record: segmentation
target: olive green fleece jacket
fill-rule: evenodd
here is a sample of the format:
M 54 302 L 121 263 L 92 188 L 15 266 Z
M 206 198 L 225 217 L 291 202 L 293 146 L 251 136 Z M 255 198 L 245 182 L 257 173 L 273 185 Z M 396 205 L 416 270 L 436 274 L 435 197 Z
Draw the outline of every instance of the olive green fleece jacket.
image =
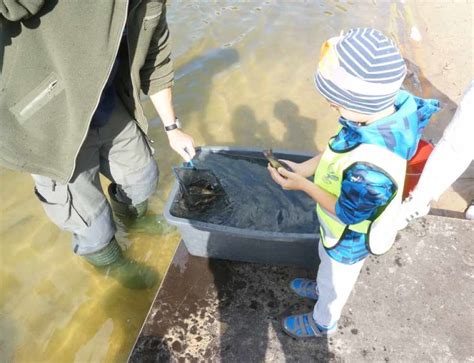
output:
M 71 179 L 75 166 L 75 160 L 88 131 L 90 122 L 94 113 L 118 52 L 125 24 L 127 28 L 128 53 L 121 61 L 115 81 L 117 93 L 142 130 L 146 133 L 148 126 L 140 102 L 140 89 L 146 94 L 153 94 L 172 85 L 173 71 L 170 55 L 169 33 L 166 18 L 165 1 L 134 0 L 0 0 L 0 165 L 10 168 L 50 177 L 54 180 L 64 183 Z

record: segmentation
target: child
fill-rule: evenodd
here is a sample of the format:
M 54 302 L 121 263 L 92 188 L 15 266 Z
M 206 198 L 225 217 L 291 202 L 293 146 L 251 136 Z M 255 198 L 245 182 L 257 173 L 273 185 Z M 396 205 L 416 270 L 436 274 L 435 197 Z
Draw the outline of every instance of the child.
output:
M 300 278 L 293 280 L 290 285 L 291 289 L 300 296 L 317 300 L 313 312 L 286 317 L 282 322 L 284 331 L 295 338 L 327 336 L 335 333 L 338 319 L 356 281 L 364 261 L 369 254 L 383 254 L 390 248 L 395 238 L 396 230 L 390 231 L 388 227 L 393 225 L 393 211 L 397 209 L 401 202 L 407 162 L 414 154 L 423 131 L 433 113 L 439 110 L 438 101 L 420 99 L 400 89 L 406 73 L 406 65 L 399 51 L 392 41 L 379 31 L 371 28 L 350 29 L 347 34 L 329 39 L 322 47 L 320 61 L 315 78 L 316 88 L 340 114 L 339 122 L 342 126 L 334 137 L 330 139 L 324 153 L 300 164 L 288 162 L 294 172 L 268 167 L 273 179 L 285 189 L 304 191 L 317 202 L 317 213 L 321 227 L 319 248 L 320 264 L 316 281 Z M 314 174 L 314 183 L 305 178 Z

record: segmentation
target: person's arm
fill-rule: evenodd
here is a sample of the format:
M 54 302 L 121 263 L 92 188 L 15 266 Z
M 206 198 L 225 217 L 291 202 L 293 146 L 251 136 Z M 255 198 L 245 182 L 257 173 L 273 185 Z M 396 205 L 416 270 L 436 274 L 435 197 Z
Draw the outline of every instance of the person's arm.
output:
M 469 166 L 474 159 L 474 144 L 471 139 L 474 132 L 474 81 L 471 81 L 470 85 L 466 91 L 453 118 L 444 131 L 441 139 L 429 157 L 425 165 L 421 176 L 415 188 L 410 195 L 403 203 L 400 208 L 398 218 L 398 229 L 404 229 L 411 220 L 427 215 L 430 210 L 432 201 L 437 200 L 462 174 Z
M 305 192 L 316 202 L 323 208 L 332 214 L 336 215 L 336 208 L 337 198 L 333 195 L 325 191 L 321 188 L 313 183 L 310 182 L 303 190 Z
M 339 198 L 327 192 L 307 179 L 301 176 L 281 168 L 277 170 L 269 166 L 269 170 L 274 181 L 287 190 L 300 190 L 306 193 L 322 207 L 337 217 L 346 225 L 356 224 L 374 216 L 378 212 L 379 208 L 385 206 L 390 200 L 396 190 L 396 186 L 388 175 L 383 171 L 379 169 L 374 169 L 362 164 L 355 164 L 345 172 L 345 176 L 342 182 L 341 191 Z
M 380 208 L 387 205 L 396 191 L 397 187 L 391 178 L 381 169 L 371 167 L 365 164 L 356 163 L 344 172 L 344 178 L 341 185 L 341 191 L 335 207 L 335 215 L 345 224 L 349 225 L 358 223 L 373 217 L 379 212 Z M 397 192 L 402 192 L 402 189 Z
M 171 51 L 170 34 L 166 18 L 166 6 L 162 4 L 162 11 L 148 48 L 144 63 L 140 70 L 140 74 L 141 88 L 144 93 L 150 96 L 158 93 L 173 86 L 174 78 L 174 74 L 173 63 L 171 57 Z
M 149 96 L 165 127 L 174 124 L 176 118 L 172 102 L 172 92 L 171 88 L 167 88 Z M 195 156 L 194 142 L 191 136 L 176 128 L 176 129 L 170 131 L 166 131 L 171 148 L 177 152 L 184 160 L 189 161 Z
M 287 160 L 281 159 L 284 161 L 299 175 L 300 175 L 306 178 L 313 176 L 316 170 L 322 155 L 323 154 L 320 154 L 306 161 L 301 163 L 297 163 Z
M 143 92 L 149 96 L 165 127 L 174 124 L 176 118 L 172 102 L 172 88 L 174 76 L 173 65 L 170 57 L 171 53 L 171 47 L 169 39 L 169 31 L 166 19 L 166 7 L 163 5 L 161 17 L 156 29 L 149 47 L 145 62 L 140 71 L 141 84 Z M 175 129 L 167 132 L 168 139 L 171 147 L 182 157 L 187 161 L 193 158 L 195 154 L 194 143 L 193 138 L 179 129 Z
M 277 170 L 269 165 L 268 168 L 273 180 L 285 190 L 299 190 L 306 193 L 317 203 L 322 207 L 334 215 L 337 198 L 333 195 L 325 191 L 303 176 L 289 171 L 283 168 Z
M 474 144 L 472 141 L 472 136 L 474 132 L 474 81 L 472 81 L 469 87 L 466 91 L 452 119 L 444 131 L 441 139 L 438 143 L 429 157 L 424 167 L 422 174 L 416 187 L 412 194 L 414 199 L 420 199 L 421 204 L 429 203 L 433 200 L 438 200 L 441 195 L 458 179 L 469 166 L 474 159 Z

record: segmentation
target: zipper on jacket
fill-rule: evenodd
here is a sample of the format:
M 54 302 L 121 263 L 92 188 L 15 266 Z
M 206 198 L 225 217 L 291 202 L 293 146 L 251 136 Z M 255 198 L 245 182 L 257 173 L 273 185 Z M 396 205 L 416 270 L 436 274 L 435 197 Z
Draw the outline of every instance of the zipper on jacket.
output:
M 115 49 L 114 55 L 108 69 L 107 76 L 105 79 L 101 88 L 101 92 L 99 93 L 99 97 L 96 102 L 95 106 L 92 113 L 89 118 L 88 128 L 86 132 L 83 137 L 74 159 L 73 169 L 69 177 L 66 181 L 68 184 L 74 174 L 76 167 L 77 157 L 88 134 L 88 132 L 92 118 L 98 107 L 104 89 L 108 81 L 113 68 L 113 66 L 117 57 L 123 35 L 123 31 L 124 31 L 128 16 L 128 9 L 129 1 L 125 1 L 125 16 L 122 23 L 120 34 L 118 38 L 118 43 Z
M 48 83 L 47 87 L 31 100 L 19 113 L 20 116 L 24 116 L 26 114 L 39 102 L 45 97 L 49 96 L 47 95 L 52 95 L 56 85 L 59 83 L 56 79 L 49 84 Z
M 63 91 L 64 91 L 64 86 L 56 73 L 52 72 L 36 87 L 23 97 L 20 101 L 10 108 L 10 110 L 15 116 L 17 120 L 21 123 L 27 122 L 32 116 L 46 105 Z

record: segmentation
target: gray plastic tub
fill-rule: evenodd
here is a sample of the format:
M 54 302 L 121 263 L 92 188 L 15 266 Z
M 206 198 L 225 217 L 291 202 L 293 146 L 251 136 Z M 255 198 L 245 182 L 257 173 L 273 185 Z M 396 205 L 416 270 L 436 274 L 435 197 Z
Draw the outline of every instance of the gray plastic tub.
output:
M 218 225 L 195 220 L 191 220 L 174 216 L 169 212 L 175 199 L 179 194 L 179 184 L 175 182 L 166 204 L 164 212 L 164 216 L 169 224 L 176 226 L 179 230 L 185 245 L 191 255 L 197 256 L 269 264 L 273 264 L 312 269 L 316 267 L 319 261 L 317 253 L 317 244 L 319 240 L 319 233 L 287 233 L 252 230 L 238 228 L 222 225 Z M 215 147 L 204 147 L 200 150 L 215 152 L 225 151 L 226 154 L 233 154 L 262 157 L 262 149 Z M 299 162 L 308 159 L 312 155 L 282 151 L 273 151 L 277 157 Z

